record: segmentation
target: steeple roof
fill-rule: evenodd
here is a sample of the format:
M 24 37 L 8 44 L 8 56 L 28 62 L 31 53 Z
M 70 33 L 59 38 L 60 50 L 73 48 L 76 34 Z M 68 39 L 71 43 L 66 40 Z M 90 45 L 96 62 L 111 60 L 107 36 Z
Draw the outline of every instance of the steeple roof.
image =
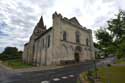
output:
M 45 27 L 43 20 L 43 18 L 42 15 L 39 21 L 35 27 L 33 31 L 33 33 L 31 39 L 36 39 L 39 35 L 43 34 L 46 30 L 46 25 Z
M 43 19 L 42 15 L 41 17 L 38 23 L 37 22 L 37 27 L 41 28 L 45 28 L 43 20 Z

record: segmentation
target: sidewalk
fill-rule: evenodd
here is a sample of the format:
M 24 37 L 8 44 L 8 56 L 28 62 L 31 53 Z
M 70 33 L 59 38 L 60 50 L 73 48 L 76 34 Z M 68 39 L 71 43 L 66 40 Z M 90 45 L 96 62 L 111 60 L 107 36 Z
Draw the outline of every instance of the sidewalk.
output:
M 5 66 L 7 65 L 2 64 L 2 61 L 0 61 L 0 69 L 6 70 L 7 71 L 11 71 L 12 73 L 13 69 L 12 68 Z
M 39 71 L 43 71 L 50 70 L 63 68 L 68 67 L 80 65 L 82 63 L 75 63 L 77 64 L 72 64 L 64 65 L 60 65 L 56 66 L 58 65 L 45 66 L 36 67 L 26 68 L 19 69 L 15 69 L 16 72 L 26 72 Z
M 80 64 L 75 64 L 63 65 L 55 66 L 57 65 L 45 66 L 35 67 L 35 66 L 30 68 L 26 68 L 18 69 L 14 69 L 2 64 L 1 60 L 0 63 L 0 67 L 8 71 L 15 72 L 20 72 L 18 73 L 24 72 L 28 72 L 39 71 L 43 71 L 57 69 L 67 67 L 76 66 L 74 65 L 78 65 Z
M 36 67 L 26 68 L 18 69 L 14 69 L 14 71 L 19 72 L 27 72 L 40 71 L 52 70 L 53 69 L 63 68 L 65 66 L 39 66 L 41 67 Z

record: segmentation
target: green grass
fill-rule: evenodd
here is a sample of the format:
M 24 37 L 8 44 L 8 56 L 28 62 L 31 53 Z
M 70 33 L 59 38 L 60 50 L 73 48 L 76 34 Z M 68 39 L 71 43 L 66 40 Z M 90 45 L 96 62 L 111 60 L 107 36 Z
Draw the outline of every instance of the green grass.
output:
M 108 69 L 106 68 L 102 68 L 98 70 L 98 75 L 100 76 L 103 83 L 107 83 L 107 81 L 108 79 L 110 83 L 125 83 L 125 66 L 119 66 L 115 67 L 117 66 L 113 66 Z
M 125 64 L 125 60 L 119 60 L 115 63 L 120 64 Z
M 112 66 L 109 68 L 104 68 L 106 67 L 100 68 L 98 69 L 97 74 L 99 78 L 100 76 L 100 78 L 102 82 L 103 83 L 108 83 L 107 79 L 108 81 L 109 79 L 109 83 L 125 83 L 125 66 Z M 82 78 L 86 79 L 87 73 L 88 72 L 84 72 L 80 75 L 82 75 Z M 93 72 L 94 77 L 95 76 L 95 72 Z
M 32 65 L 28 64 L 24 64 L 21 60 L 17 59 L 15 60 L 11 60 L 3 61 L 3 64 L 8 65 L 6 66 L 10 67 L 14 69 L 27 68 L 32 67 Z
M 77 79 L 77 83 L 80 83 L 80 81 L 81 80 Z

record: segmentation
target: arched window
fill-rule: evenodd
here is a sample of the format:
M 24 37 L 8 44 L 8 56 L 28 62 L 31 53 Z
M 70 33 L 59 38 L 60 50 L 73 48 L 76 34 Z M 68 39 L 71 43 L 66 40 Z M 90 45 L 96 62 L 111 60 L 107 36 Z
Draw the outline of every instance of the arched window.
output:
M 67 34 L 65 30 L 63 33 L 63 40 L 65 40 L 66 42 L 67 38 Z
M 51 46 L 50 45 L 50 35 L 48 35 L 48 43 L 47 47 Z
M 86 41 L 86 45 L 89 46 L 89 41 L 87 37 Z
M 44 45 L 45 47 L 44 43 L 45 44 L 44 42 L 44 38 L 42 41 L 42 46 L 44 50 Z
M 76 42 L 79 43 L 80 43 L 80 32 L 78 31 L 77 30 L 75 34 L 76 36 Z

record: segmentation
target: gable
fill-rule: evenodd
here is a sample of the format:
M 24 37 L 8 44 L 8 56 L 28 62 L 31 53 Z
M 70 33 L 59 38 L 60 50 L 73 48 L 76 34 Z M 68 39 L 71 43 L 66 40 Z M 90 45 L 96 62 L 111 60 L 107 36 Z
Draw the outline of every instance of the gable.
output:
M 78 25 L 80 25 L 80 24 L 76 18 L 77 17 L 72 17 L 74 18 L 69 19 L 70 21 Z

